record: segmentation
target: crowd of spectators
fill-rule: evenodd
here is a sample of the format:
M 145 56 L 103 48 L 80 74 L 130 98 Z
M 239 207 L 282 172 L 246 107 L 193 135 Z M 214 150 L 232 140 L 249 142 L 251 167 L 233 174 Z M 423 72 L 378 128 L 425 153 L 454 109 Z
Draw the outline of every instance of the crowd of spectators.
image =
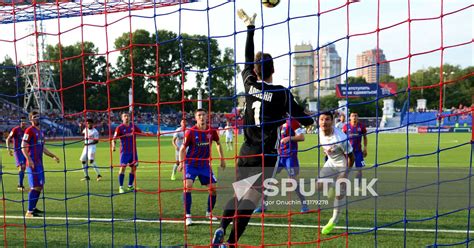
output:
M 100 135 L 105 136 L 109 135 L 109 128 L 113 129 L 121 123 L 121 111 L 76 113 L 70 112 L 66 113 L 64 119 L 59 110 L 55 110 L 43 114 L 43 118 L 42 127 L 47 137 L 80 136 L 83 129 L 86 117 L 94 120 L 96 129 L 99 131 Z M 194 125 L 193 112 L 172 111 L 160 114 L 156 112 L 136 110 L 133 114 L 134 123 L 145 125 L 159 125 L 163 128 L 173 128 L 178 127 L 182 118 L 186 119 L 188 126 Z M 24 112 L 15 105 L 4 102 L 0 102 L 0 138 L 5 139 L 12 127 L 18 125 L 21 116 L 27 116 L 26 112 Z M 215 128 L 224 127 L 228 120 L 234 122 L 234 115 L 217 112 L 211 114 L 211 126 Z M 450 112 L 456 120 L 462 122 L 471 117 L 471 107 L 460 104 L 458 107 L 452 107 Z M 361 120 L 367 127 L 377 126 L 377 118 L 361 118 Z M 241 119 L 241 115 L 237 115 L 237 119 Z M 336 115 L 336 120 L 340 117 Z
M 358 119 L 360 123 L 364 124 L 366 127 L 373 128 L 379 126 L 382 119 L 383 118 L 369 117 L 359 117 Z M 340 123 L 338 122 L 342 121 L 341 116 L 342 114 L 345 117 L 343 121 L 343 124 L 350 122 L 350 120 L 346 117 L 344 113 L 339 113 L 341 112 L 336 111 L 334 118 L 335 120 L 335 124 Z
M 450 112 L 455 115 L 459 115 L 459 119 L 461 120 L 465 120 L 469 118 L 472 114 L 471 109 L 472 108 L 468 106 L 464 106 L 463 104 L 461 104 L 456 108 L 457 107 L 452 107 Z M 473 106 L 471 107 L 474 107 L 474 103 Z
M 150 112 L 143 112 L 137 111 L 133 113 L 133 123 L 147 125 L 159 125 L 162 127 L 166 127 L 171 128 L 178 127 L 182 118 L 185 118 L 189 126 L 193 125 L 194 121 L 194 115 L 190 112 L 182 112 L 180 111 L 171 113 L 161 114 Z M 83 114 L 74 116 L 74 118 L 67 117 L 69 123 L 73 122 L 77 128 L 77 132 L 83 129 L 84 121 L 84 117 L 93 119 L 97 130 L 103 135 L 107 135 L 109 126 L 109 119 L 110 121 L 110 126 L 113 128 L 121 123 L 121 112 L 110 112 L 110 116 L 108 112 L 90 112 L 85 115 Z M 224 113 L 213 113 L 211 116 L 211 124 L 216 127 L 225 126 L 227 119 Z
M 21 110 L 19 110 L 13 105 L 2 103 L 0 103 L 1 106 L 0 111 L 0 123 L 3 125 L 13 125 L 18 124 L 18 120 L 19 120 L 22 114 Z
M 91 118 L 95 121 L 95 126 L 101 135 L 105 136 L 109 134 L 109 128 L 114 128 L 121 123 L 121 115 L 122 111 L 77 113 L 73 112 L 68 112 L 63 116 L 59 110 L 53 110 L 46 113 L 42 113 L 43 120 L 41 124 L 44 132 L 47 137 L 62 137 L 63 135 L 70 136 L 76 136 L 81 135 L 86 118 Z M 185 118 L 189 127 L 194 124 L 194 116 L 192 112 L 183 112 L 181 111 L 158 114 L 157 112 L 151 112 L 138 110 L 133 113 L 133 123 L 145 125 L 159 125 L 166 128 L 173 128 L 178 127 L 182 118 Z M 8 135 L 10 129 L 19 124 L 20 116 L 26 116 L 27 114 L 13 105 L 6 103 L 0 103 L 0 138 L 4 135 Z M 211 120 L 212 126 L 216 128 L 225 126 L 227 119 L 226 114 L 218 112 L 211 114 Z

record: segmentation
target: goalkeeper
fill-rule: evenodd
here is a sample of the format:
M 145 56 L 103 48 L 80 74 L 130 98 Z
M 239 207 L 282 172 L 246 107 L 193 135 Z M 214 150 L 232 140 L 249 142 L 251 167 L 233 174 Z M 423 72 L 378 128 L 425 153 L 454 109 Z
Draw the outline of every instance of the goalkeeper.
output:
M 278 153 L 276 148 L 279 143 L 279 128 L 286 120 L 287 113 L 304 125 L 311 125 L 315 121 L 304 112 L 304 108 L 298 105 L 290 91 L 285 87 L 272 84 L 274 71 L 273 60 L 270 54 L 260 52 L 254 57 L 254 44 L 253 40 L 256 14 L 250 17 L 241 8 L 237 13 L 247 26 L 247 37 L 245 51 L 245 67 L 241 74 L 244 82 L 246 107 L 244 115 L 244 142 L 241 147 L 237 164 L 237 181 L 256 175 L 262 175 L 253 185 L 262 189 L 263 179 L 271 177 L 274 168 L 277 162 Z M 233 197 L 225 204 L 220 226 L 215 232 L 213 240 L 213 247 L 219 247 L 223 242 L 226 230 L 230 223 L 234 223 L 227 242 L 232 246 L 236 246 L 238 240 L 244 232 L 252 214 L 258 204 L 262 202 L 263 196 L 255 190 L 252 189 L 239 198 Z

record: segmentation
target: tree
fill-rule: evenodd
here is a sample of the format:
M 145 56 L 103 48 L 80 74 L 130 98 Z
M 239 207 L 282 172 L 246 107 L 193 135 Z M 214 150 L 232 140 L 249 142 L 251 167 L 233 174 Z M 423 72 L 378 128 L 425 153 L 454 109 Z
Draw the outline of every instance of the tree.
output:
M 363 97 L 359 98 L 353 98 L 349 99 L 348 104 L 349 111 L 358 113 L 359 116 L 364 117 L 376 117 L 377 115 L 377 101 L 373 101 L 377 98 L 373 97 Z M 383 114 L 382 110 L 383 106 L 383 98 L 378 99 L 378 115 L 380 118 Z
M 401 108 L 410 94 L 410 107 L 416 107 L 416 99 L 427 99 L 427 108 L 438 110 L 445 99 L 445 108 L 457 107 L 459 104 L 468 105 L 468 106 L 472 104 L 472 85 L 474 80 L 470 76 L 462 80 L 463 76 L 468 75 L 474 72 L 474 67 L 469 67 L 462 69 L 458 66 L 446 64 L 443 67 L 443 76 L 440 77 L 440 67 L 430 67 L 416 71 L 410 75 L 410 89 L 408 92 L 408 78 L 407 76 L 395 79 L 394 81 L 399 85 L 399 92 L 401 92 L 395 99 L 395 104 Z M 440 91 L 443 91 L 443 87 L 440 84 L 442 78 L 445 82 L 452 81 L 454 82 L 446 85 L 446 94 L 445 98 L 440 99 Z
M 393 82 L 394 78 L 395 79 L 392 75 L 386 74 L 382 75 L 381 75 L 379 79 L 379 82 L 383 83 L 388 82 Z
M 112 73 L 114 80 L 110 85 L 111 103 L 111 107 L 117 107 L 129 105 L 128 98 L 129 90 L 133 83 L 133 94 L 135 103 L 145 103 L 143 104 L 153 103 L 157 93 L 153 91 L 157 80 L 159 80 L 155 60 L 157 52 L 157 47 L 153 38 L 148 31 L 139 29 L 132 33 L 124 33 L 114 41 L 115 49 L 120 49 L 120 55 L 117 61 L 117 66 Z M 129 41 L 132 36 L 132 42 Z
M 56 63 L 51 63 L 54 81 L 57 89 L 62 89 L 61 93 L 64 100 L 64 107 L 66 111 L 73 111 L 78 112 L 85 109 L 92 110 L 103 110 L 107 109 L 106 69 L 107 68 L 105 57 L 96 55 L 99 51 L 92 42 L 79 42 L 73 45 L 63 46 L 58 44 L 54 46 L 50 45 L 46 47 L 45 59 L 51 61 L 60 61 Z
M 299 96 L 296 92 L 292 92 L 295 100 L 300 106 L 307 106 L 308 102 L 309 102 L 309 98 L 304 98 L 304 99 Z
M 119 99 L 124 98 L 121 94 L 130 87 L 132 78 L 134 82 L 134 94 L 135 102 L 150 104 L 168 102 L 167 106 L 162 107 L 167 108 L 181 109 L 180 102 L 184 96 L 195 100 L 197 96 L 197 90 L 183 92 L 184 84 L 190 84 L 189 80 L 195 80 L 196 86 L 203 89 L 203 98 L 207 100 L 210 96 L 213 103 L 212 110 L 217 111 L 229 110 L 233 103 L 229 100 L 234 94 L 232 85 L 234 76 L 238 71 L 233 61 L 234 54 L 232 49 L 225 49 L 222 55 L 216 40 L 200 35 L 189 35 L 184 33 L 179 36 L 171 31 L 159 30 L 156 35 L 144 30 L 137 30 L 131 34 L 125 33 L 115 40 L 115 48 L 121 50 L 117 64 L 117 68 L 114 72 L 114 78 L 121 78 L 111 85 L 111 93 L 117 95 Z M 123 101 L 114 103 L 115 106 L 122 106 L 129 103 Z M 132 72 L 132 61 L 133 63 L 133 75 Z M 129 41 L 132 36 L 132 42 Z
M 23 93 L 24 91 L 24 82 L 21 77 L 21 72 L 20 67 L 16 65 L 10 57 L 6 56 L 3 62 L 0 63 L 0 85 L 3 87 L 0 87 L 0 94 L 2 98 L 15 104 L 22 106 L 24 97 Z
M 360 77 L 348 77 L 346 82 L 348 82 L 348 84 L 364 84 L 368 82 L 364 79 L 366 78 Z
M 474 70 L 473 66 L 462 68 L 453 65 L 445 64 L 443 67 L 443 73 L 440 77 L 440 67 L 430 67 L 413 72 L 410 76 L 410 87 L 408 87 L 408 76 L 397 78 L 389 75 L 385 75 L 380 78 L 380 82 L 395 82 L 398 86 L 397 95 L 392 97 L 395 101 L 395 107 L 401 109 L 407 101 L 410 95 L 409 103 L 411 109 L 415 109 L 417 103 L 417 99 L 427 99 L 427 109 L 437 110 L 444 104 L 445 109 L 449 109 L 453 107 L 457 107 L 461 104 L 465 106 L 471 106 L 474 93 L 474 77 L 472 77 Z M 358 112 L 361 117 L 374 117 L 377 113 L 377 102 L 374 97 L 364 97 L 362 98 L 349 98 L 348 101 L 350 111 Z M 333 109 L 337 107 L 337 99 L 333 95 L 321 98 L 320 105 L 321 109 Z M 347 81 L 350 83 L 365 83 L 365 79 L 358 77 L 349 77 Z M 378 99 L 378 100 L 378 116 L 382 115 L 383 98 Z M 440 98 L 440 93 L 445 88 L 446 92 L 445 97 Z M 449 82 L 444 88 L 440 81 Z
M 234 78 L 235 74 L 240 73 L 239 67 L 236 66 L 234 62 L 234 54 L 233 49 L 225 48 L 222 58 L 216 58 L 216 66 L 212 68 L 206 81 L 206 85 L 211 97 L 212 102 L 212 107 L 213 111 L 228 112 L 234 107 L 235 95 Z M 235 102 L 235 106 L 237 106 L 237 102 Z M 209 82 L 211 83 L 209 86 Z
M 341 99 L 339 99 L 334 95 L 329 95 L 327 96 L 321 97 L 319 102 L 320 106 L 319 107 L 320 111 L 324 111 L 333 110 L 337 108 L 338 106 L 338 101 Z

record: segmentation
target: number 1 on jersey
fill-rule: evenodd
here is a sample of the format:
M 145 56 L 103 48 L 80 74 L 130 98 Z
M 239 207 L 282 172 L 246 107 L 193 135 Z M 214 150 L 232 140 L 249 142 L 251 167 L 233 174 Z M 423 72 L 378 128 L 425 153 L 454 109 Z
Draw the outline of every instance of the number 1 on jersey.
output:
M 257 100 L 252 103 L 252 108 L 254 112 L 254 118 L 255 124 L 256 126 L 260 126 L 261 123 L 260 116 L 261 105 L 261 101 L 260 101 Z

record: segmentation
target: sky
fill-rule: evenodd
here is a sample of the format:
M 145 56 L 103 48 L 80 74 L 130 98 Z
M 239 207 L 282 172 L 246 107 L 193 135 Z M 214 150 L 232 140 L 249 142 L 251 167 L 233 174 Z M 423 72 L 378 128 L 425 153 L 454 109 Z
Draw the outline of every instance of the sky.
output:
M 467 45 L 443 50 L 443 62 L 465 67 L 473 65 L 473 8 L 471 0 L 442 1 L 438 0 L 364 0 L 330 11 L 345 4 L 345 0 L 282 0 L 280 4 L 274 8 L 264 8 L 255 0 L 237 0 L 231 3 L 224 0 L 210 0 L 197 3 L 184 4 L 179 12 L 179 6 L 164 7 L 155 9 L 90 16 L 66 18 L 43 21 L 46 33 L 53 34 L 46 37 L 46 44 L 60 43 L 67 45 L 82 41 L 92 41 L 99 49 L 100 54 L 113 50 L 113 41 L 123 33 L 141 29 L 145 29 L 152 33 L 157 29 L 164 29 L 179 33 L 207 35 L 217 39 L 222 50 L 226 47 L 234 48 L 236 52 L 236 63 L 244 62 L 245 31 L 246 27 L 235 14 L 237 9 L 242 8 L 249 14 L 257 12 L 256 27 L 265 26 L 264 31 L 260 30 L 256 31 L 255 39 L 256 49 L 271 53 L 275 60 L 274 83 L 289 86 L 292 79 L 292 53 L 296 44 L 309 43 L 315 48 L 336 40 L 336 48 L 342 59 L 342 71 L 356 68 L 356 55 L 363 51 L 379 47 L 383 50 L 388 60 L 397 60 L 412 54 L 423 54 L 412 57 L 411 65 L 406 58 L 391 63 L 391 74 L 396 77 L 401 77 L 420 69 L 440 66 L 442 54 L 439 50 L 425 54 L 424 53 L 444 47 L 468 42 Z M 25 63 L 35 58 L 35 48 L 28 45 L 35 42 L 31 35 L 32 21 L 15 24 L 1 24 L 0 39 L 0 59 L 7 55 Z M 444 17 L 441 26 L 441 11 L 446 14 L 463 8 L 467 9 Z M 398 25 L 394 25 L 408 19 L 409 14 L 412 20 L 410 29 L 408 22 Z M 194 82 L 185 82 L 185 88 L 194 88 Z M 242 89 L 240 76 L 235 81 L 238 89 Z M 112 61 L 116 60 L 118 52 L 110 54 Z M 314 14 L 318 12 L 318 1 L 321 14 L 319 18 Z M 16 43 L 6 41 L 14 39 L 18 39 Z M 429 20 L 415 20 L 413 19 L 433 18 Z M 97 26 L 81 26 L 81 23 Z M 353 36 L 348 40 L 343 38 L 349 35 Z M 355 76 L 355 72 L 350 72 L 348 76 Z M 380 32 L 374 32 L 378 25 Z M 60 29 L 62 34 L 57 36 Z

